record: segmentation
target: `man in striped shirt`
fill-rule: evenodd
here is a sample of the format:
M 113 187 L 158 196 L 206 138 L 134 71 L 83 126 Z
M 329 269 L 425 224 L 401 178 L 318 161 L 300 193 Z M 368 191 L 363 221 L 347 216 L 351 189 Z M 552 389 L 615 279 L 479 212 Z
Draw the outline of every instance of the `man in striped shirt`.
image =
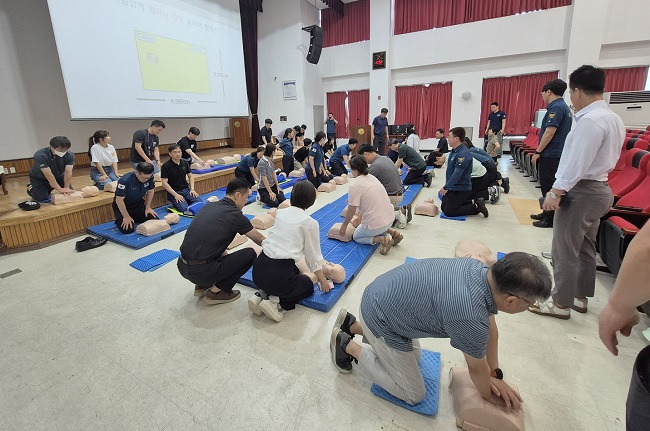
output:
M 424 259 L 398 267 L 376 278 L 366 289 L 361 300 L 359 320 L 344 310 L 340 312 L 331 336 L 330 347 L 333 361 L 341 373 L 350 373 L 353 368 L 360 374 L 377 384 L 396 397 L 414 405 L 421 402 L 426 396 L 423 378 L 418 365 L 421 354 L 418 338 L 450 338 L 451 345 L 464 353 L 472 380 L 484 399 L 516 409 L 520 408 L 521 398 L 502 380 L 503 375 L 498 365 L 498 331 L 494 316 L 499 310 L 509 314 L 522 312 L 537 299 L 547 297 L 551 289 L 551 273 L 539 258 L 523 252 L 515 252 L 507 255 L 489 268 L 473 258 L 437 259 Z M 362 335 L 372 348 L 363 347 L 352 340 L 355 335 Z

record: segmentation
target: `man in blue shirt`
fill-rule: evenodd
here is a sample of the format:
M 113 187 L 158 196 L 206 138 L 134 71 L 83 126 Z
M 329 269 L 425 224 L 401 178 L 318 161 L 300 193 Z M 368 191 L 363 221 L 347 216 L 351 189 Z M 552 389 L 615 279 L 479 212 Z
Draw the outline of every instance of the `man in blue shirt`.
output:
M 351 153 L 357 146 L 358 140 L 354 138 L 351 138 L 348 143 L 337 148 L 332 155 L 329 160 L 329 164 L 330 172 L 335 176 L 340 176 L 347 173 L 346 165 L 350 166 L 349 165 L 349 157 Z
M 121 232 L 127 234 L 132 233 L 135 229 L 135 223 L 142 223 L 151 219 L 158 219 L 157 215 L 151 206 L 154 194 L 155 182 L 153 178 L 154 168 L 152 164 L 145 162 L 141 162 L 136 165 L 135 170 L 124 175 L 119 179 L 112 206 L 116 218 L 115 223 Z
M 482 213 L 486 219 L 489 214 L 483 198 L 476 198 L 473 204 L 470 199 L 472 192 L 471 174 L 472 172 L 472 156 L 468 148 L 463 144 L 466 133 L 464 128 L 460 127 L 455 127 L 450 130 L 448 137 L 448 142 L 452 150 L 448 158 L 446 174 L 446 182 L 439 192 L 442 197 L 441 210 L 447 216 L 451 217 L 471 215 Z
M 326 127 L 326 133 L 327 141 L 330 141 L 330 139 L 334 139 L 334 145 L 336 145 L 336 126 L 338 122 L 334 117 L 332 112 L 328 112 L 328 117 L 325 123 Z
M 282 170 L 287 176 L 294 168 L 293 142 L 296 132 L 294 129 L 287 128 L 282 139 L 280 140 L 279 147 L 283 152 L 282 163 Z
M 374 118 L 372 124 L 374 137 L 373 142 L 373 146 L 379 155 L 385 155 L 385 148 L 388 136 L 388 122 L 387 118 L 388 108 L 382 108 L 380 115 Z
M 499 142 L 500 147 L 497 151 L 497 157 L 500 157 L 502 154 L 503 142 L 503 133 L 505 132 L 506 122 L 506 113 L 499 109 L 499 102 L 492 102 L 491 107 L 490 105 L 491 112 L 488 117 L 488 124 L 485 131 L 485 137 L 488 133 L 488 129 L 492 128 L 498 130 L 497 135 Z
M 258 175 L 256 169 L 259 161 L 262 157 L 264 152 L 264 147 L 260 146 L 255 150 L 241 158 L 240 161 L 235 169 L 235 177 L 245 179 L 248 183 L 251 188 L 258 181 Z
M 326 141 L 326 134 L 320 130 L 316 135 L 312 144 L 311 145 L 305 168 L 307 179 L 318 189 L 321 183 L 330 181 L 332 177 L 326 168 L 324 162 L 324 152 L 322 147 Z
M 543 197 L 551 190 L 559 164 L 566 138 L 571 129 L 572 123 L 572 117 L 570 109 L 564 100 L 563 95 L 567 87 L 567 83 L 560 79 L 555 79 L 546 83 L 542 90 L 542 97 L 547 106 L 547 111 L 543 119 L 540 132 L 540 139 L 538 147 L 532 157 L 531 161 L 538 164 L 539 180 Z M 534 226 L 542 228 L 553 228 L 554 211 L 544 211 L 539 214 L 532 214 L 531 218 L 535 219 Z

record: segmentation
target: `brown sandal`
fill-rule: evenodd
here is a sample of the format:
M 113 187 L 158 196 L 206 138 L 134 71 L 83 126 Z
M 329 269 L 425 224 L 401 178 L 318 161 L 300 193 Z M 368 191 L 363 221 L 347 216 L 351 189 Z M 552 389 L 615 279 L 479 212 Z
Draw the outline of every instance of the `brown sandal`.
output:
M 380 251 L 380 254 L 385 255 L 389 252 L 391 248 L 394 244 L 394 241 L 390 235 L 388 235 L 389 240 L 388 241 L 386 244 L 382 244 L 382 247 Z
M 397 246 L 403 239 L 405 237 L 400 233 L 398 233 L 398 236 L 392 236 L 393 241 L 393 245 Z

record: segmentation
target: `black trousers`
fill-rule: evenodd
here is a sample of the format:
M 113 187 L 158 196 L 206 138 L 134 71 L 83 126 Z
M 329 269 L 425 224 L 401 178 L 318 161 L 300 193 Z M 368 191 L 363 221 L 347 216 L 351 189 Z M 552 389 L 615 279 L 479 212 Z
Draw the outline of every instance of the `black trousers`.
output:
M 123 221 L 123 216 L 114 200 L 112 206 L 115 216 L 115 223 L 121 233 L 128 234 L 134 232 L 135 228 L 135 224 L 142 223 L 148 220 L 153 220 L 158 218 L 151 215 L 145 215 L 145 204 L 144 200 L 140 200 L 138 203 L 130 205 L 126 205 L 126 208 L 129 215 L 134 221 L 134 223 L 131 228 L 125 229 L 121 226 Z
M 272 259 L 262 252 L 253 264 L 253 269 L 252 273 L 254 284 L 268 295 L 278 296 L 280 299 L 280 306 L 285 310 L 290 310 L 294 309 L 297 302 L 312 295 L 314 291 L 314 285 L 309 277 L 300 273 L 293 259 Z
M 305 168 L 307 179 L 313 184 L 316 189 L 323 183 L 327 183 L 332 179 L 327 175 L 316 172 L 318 173 L 315 177 L 310 167 Z
M 337 149 L 336 137 L 336 133 L 327 133 L 327 140 L 329 143 L 329 140 L 333 138 L 333 149 Z
M 627 431 L 640 431 L 647 430 L 650 422 L 650 346 L 646 346 L 639 354 L 635 362 L 626 405 L 626 427 Z
M 260 196 L 260 200 L 264 203 L 270 207 L 274 208 L 279 206 L 286 199 L 282 191 L 283 190 L 279 190 L 277 184 L 276 184 L 271 187 L 271 191 L 276 194 L 276 200 L 271 200 L 269 192 L 265 188 L 259 187 L 258 192 Z
M 294 158 L 293 156 L 289 156 L 285 154 L 282 158 L 282 171 L 288 176 L 290 172 L 294 171 Z
M 427 177 L 424 173 L 426 169 L 426 165 L 425 167 L 418 169 L 410 169 L 407 174 L 407 175 L 403 181 L 403 185 L 418 184 L 424 184 Z
M 29 195 L 36 201 L 45 201 L 50 198 L 50 194 L 53 189 L 49 183 L 46 179 L 33 178 L 30 174 L 29 178 L 31 186 L 29 190 Z M 60 187 L 64 187 L 64 177 L 59 178 L 55 178 Z
M 449 190 L 443 197 L 441 205 L 441 209 L 446 216 L 453 217 L 467 215 L 473 215 L 478 214 L 478 208 L 475 206 L 470 199 L 472 192 L 471 190 L 467 191 L 453 191 Z
M 541 188 L 542 196 L 545 196 L 550 191 L 555 180 L 555 176 L 559 165 L 560 159 L 556 158 L 541 157 L 537 160 L 539 176 L 539 181 Z M 553 220 L 554 216 L 554 211 L 544 211 L 545 219 Z
M 255 251 L 250 248 L 244 248 L 240 250 L 229 254 L 209 263 L 197 265 L 187 265 L 179 258 L 177 262 L 177 267 L 181 275 L 186 279 L 199 286 L 210 287 L 213 285 L 226 292 L 231 292 L 234 286 L 237 282 L 250 268 L 257 256 Z
M 470 199 L 475 199 L 480 198 L 489 199 L 488 187 L 490 186 L 493 181 L 491 183 L 488 173 L 483 175 L 483 176 L 471 179 L 472 189 Z
M 346 168 L 344 164 L 336 162 L 332 163 L 330 160 L 330 164 L 329 169 L 333 176 L 340 176 L 348 173 Z
M 386 137 L 385 135 L 376 135 L 375 133 L 373 141 L 373 147 L 379 155 L 385 155 Z
M 235 171 L 235 177 L 238 178 L 242 178 L 246 180 L 249 184 L 250 188 L 251 187 L 255 184 L 255 181 L 253 175 L 249 172 L 243 172 L 236 170 Z

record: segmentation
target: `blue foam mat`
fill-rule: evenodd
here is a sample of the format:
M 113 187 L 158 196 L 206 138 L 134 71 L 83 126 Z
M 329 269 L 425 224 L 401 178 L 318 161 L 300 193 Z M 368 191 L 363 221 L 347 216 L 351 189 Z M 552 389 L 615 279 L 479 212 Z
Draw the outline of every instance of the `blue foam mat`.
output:
M 453 217 L 447 216 L 443 213 L 445 212 L 440 212 L 440 218 L 445 219 L 459 221 L 465 221 L 467 217 L 468 216 L 457 216 Z
M 342 265 L 346 271 L 346 276 L 342 283 L 337 283 L 329 293 L 322 293 L 315 284 L 313 295 L 299 302 L 301 305 L 325 312 L 331 310 L 341 297 L 347 287 L 372 255 L 378 245 L 371 245 L 359 244 L 353 241 L 346 243 L 327 238 L 327 233 L 334 224 L 342 222 L 341 212 L 347 204 L 347 194 L 310 215 L 319 222 L 320 228 L 321 251 L 325 260 Z M 256 288 L 252 280 L 252 268 L 238 281 L 250 287 Z
M 154 235 L 147 237 L 136 233 L 124 234 L 119 231 L 114 221 L 107 222 L 99 225 L 92 226 L 87 228 L 88 232 L 97 235 L 106 237 L 109 240 L 135 249 L 139 249 L 157 242 L 174 234 L 186 230 L 193 219 L 186 217 L 181 217 L 178 223 L 170 226 L 170 230 Z M 159 207 L 154 210 L 161 219 L 168 213 L 167 207 Z
M 372 384 L 371 392 L 376 395 L 402 407 L 424 415 L 433 416 L 437 414 L 439 397 L 439 387 L 441 367 L 440 357 L 440 353 L 427 350 L 422 350 L 422 354 L 419 365 L 424 381 L 426 392 L 424 400 L 417 404 L 411 405 L 400 399 L 392 395 L 376 384 Z
M 415 199 L 418 195 L 424 186 L 420 184 L 413 184 L 411 185 L 405 186 L 405 190 L 401 201 L 398 206 L 405 206 L 413 203 Z
M 152 272 L 169 262 L 179 257 L 181 252 L 168 249 L 162 249 L 158 251 L 145 256 L 130 263 L 130 266 L 142 272 Z

